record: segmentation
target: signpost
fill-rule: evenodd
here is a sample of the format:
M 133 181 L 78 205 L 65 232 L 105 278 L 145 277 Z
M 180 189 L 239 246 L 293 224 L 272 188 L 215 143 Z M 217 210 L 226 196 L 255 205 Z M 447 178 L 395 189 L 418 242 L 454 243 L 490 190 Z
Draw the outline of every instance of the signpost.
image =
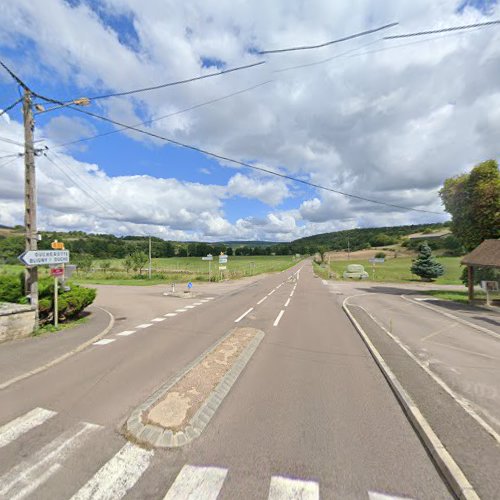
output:
M 370 258 L 369 261 L 370 262 L 372 263 L 372 277 L 373 281 L 375 277 L 375 264 L 378 263 L 383 263 L 385 262 L 385 258 Z
M 53 311 L 54 317 L 54 326 L 57 327 L 58 325 L 58 277 L 63 276 L 64 274 L 64 269 L 62 268 L 52 268 L 50 269 L 50 273 L 54 278 L 54 313 Z
M 221 253 L 219 256 L 219 271 L 227 270 L 226 269 L 228 268 L 224 265 L 228 263 L 228 256 L 225 254 L 221 252 Z M 221 280 L 222 278 L 222 271 L 221 273 Z
M 481 281 L 481 287 L 486 293 L 486 303 L 489 307 L 491 305 L 490 292 L 498 292 L 499 290 L 499 285 L 497 281 Z
M 202 260 L 207 261 L 208 261 L 209 269 L 209 283 L 211 280 L 211 262 L 213 259 L 213 258 L 212 254 L 207 254 L 207 256 L 206 257 L 202 257 Z
M 18 258 L 23 264 L 30 267 L 34 266 L 43 265 L 51 265 L 68 263 L 70 254 L 68 250 L 33 250 L 31 251 L 23 252 Z
M 191 289 L 193 286 L 192 282 L 189 282 L 187 285 L 188 289 Z

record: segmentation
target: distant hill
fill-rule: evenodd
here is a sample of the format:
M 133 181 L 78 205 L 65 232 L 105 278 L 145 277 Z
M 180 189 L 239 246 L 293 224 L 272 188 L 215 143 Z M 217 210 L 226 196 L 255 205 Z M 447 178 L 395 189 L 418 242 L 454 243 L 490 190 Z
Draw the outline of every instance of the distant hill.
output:
M 229 246 L 233 248 L 236 248 L 244 246 L 258 247 L 265 246 L 272 246 L 278 244 L 277 242 L 263 241 L 254 241 L 248 240 L 250 241 L 225 241 L 217 243 L 216 244 Z

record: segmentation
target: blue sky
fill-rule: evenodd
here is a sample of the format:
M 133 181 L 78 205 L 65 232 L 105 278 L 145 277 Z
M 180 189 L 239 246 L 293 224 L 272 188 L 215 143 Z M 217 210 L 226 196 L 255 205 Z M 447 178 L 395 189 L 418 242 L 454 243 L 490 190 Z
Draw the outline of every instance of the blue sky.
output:
M 113 130 L 113 126 L 65 108 L 36 116 L 36 137 L 48 146 L 47 158 L 38 157 L 40 225 L 45 228 L 157 235 L 174 239 L 244 239 L 289 240 L 309 234 L 360 226 L 445 221 L 437 192 L 444 179 L 472 167 L 476 162 L 499 155 L 494 132 L 498 118 L 494 111 L 498 92 L 489 82 L 499 64 L 498 29 L 483 30 L 474 34 L 443 37 L 400 47 L 386 43 L 377 36 L 320 51 L 268 57 L 264 66 L 183 85 L 136 95 L 92 102 L 88 110 L 131 125 L 272 81 L 232 97 L 149 125 L 150 131 L 240 160 L 346 192 L 434 213 L 393 209 L 358 201 L 215 160 L 198 152 L 119 132 L 59 149 L 59 144 Z M 49 0 L 41 13 L 27 0 L 5 7 L 6 30 L 0 37 L 0 57 L 38 93 L 62 100 L 127 90 L 195 76 L 261 60 L 254 49 L 302 43 L 316 43 L 397 20 L 399 33 L 484 21 L 500 17 L 496 1 L 442 2 L 439 6 L 430 1 L 404 8 L 395 0 L 376 10 L 370 2 L 360 2 L 359 12 L 350 12 L 348 3 L 336 5 L 316 0 L 304 11 L 301 3 L 277 2 L 265 12 L 249 2 L 236 11 L 231 3 L 180 5 L 174 1 L 141 3 L 137 0 L 75 1 Z M 5 181 L 0 189 L 0 224 L 22 223 L 22 179 L 19 161 L 12 161 L 0 158 L 0 174 Z M 20 107 L 0 119 L 0 137 L 22 142 Z M 18 97 L 18 89 L 5 73 L 0 76 L 0 107 L 5 107 Z M 13 144 L 1 141 L 0 156 L 19 151 Z M 484 82 L 478 76 L 477 65 L 483 65 Z M 307 66 L 284 72 L 275 70 L 302 65 Z M 464 81 L 462 86 L 449 86 L 449 81 Z M 466 151 L 458 143 L 468 141 Z

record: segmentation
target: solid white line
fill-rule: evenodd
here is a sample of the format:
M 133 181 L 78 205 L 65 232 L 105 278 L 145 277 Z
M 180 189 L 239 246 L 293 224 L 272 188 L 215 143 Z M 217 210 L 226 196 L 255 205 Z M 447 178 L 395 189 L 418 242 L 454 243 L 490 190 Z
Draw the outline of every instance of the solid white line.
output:
M 61 462 L 80 446 L 89 435 L 102 427 L 97 425 L 88 423 L 81 423 L 75 428 L 67 431 L 32 455 L 26 460 L 19 463 L 8 471 L 7 473 L 0 477 L 0 498 L 21 499 L 35 491 L 53 475 L 61 466 Z M 11 494 L 15 492 L 15 496 Z
M 102 339 L 98 341 L 93 343 L 93 345 L 106 345 L 111 343 L 115 341 L 117 339 Z
M 271 480 L 268 500 L 286 500 L 290 499 L 305 500 L 319 500 L 319 486 L 317 482 L 311 481 L 305 481 L 296 479 L 292 479 L 277 476 L 273 476 Z
M 252 307 L 250 308 L 233 322 L 238 323 L 240 321 L 249 313 L 255 308 Z
M 163 316 L 167 317 L 173 317 L 177 315 L 177 313 L 168 313 Z
M 161 322 L 165 320 L 166 319 L 162 317 L 158 317 L 153 319 L 150 321 L 157 322 Z
M 273 324 L 273 326 L 277 326 L 283 315 L 285 311 L 283 310 L 281 310 Z
M 136 326 L 135 328 L 139 328 L 144 329 L 149 327 L 153 325 L 151 323 L 147 323 L 145 324 L 141 324 Z
M 207 500 L 216 500 L 223 485 L 227 473 L 227 469 L 212 467 L 197 467 L 189 465 L 185 465 L 181 470 L 171 487 L 164 498 L 164 500 L 196 500 L 200 499 Z
M 269 296 L 273 294 L 276 290 L 274 288 L 270 293 L 266 294 Z
M 291 294 L 290 292 L 290 297 L 293 297 L 294 293 L 294 290 L 292 290 Z
M 131 335 L 135 333 L 135 330 L 131 330 L 129 331 L 124 331 L 120 333 L 117 334 L 117 336 L 127 336 Z
M 182 309 L 177 309 L 176 312 L 185 312 L 188 310 L 186 309 L 180 308 Z
M 284 306 L 285 307 L 287 307 L 289 304 L 291 299 L 289 298 L 288 298 Z
M 0 448 L 8 444 L 32 429 L 42 424 L 50 418 L 56 415 L 57 412 L 40 408 L 36 408 L 0 427 Z
M 127 443 L 85 484 L 72 498 L 72 500 L 84 500 L 88 499 L 97 500 L 120 499 L 132 488 L 148 467 L 153 456 L 154 452 L 150 450 L 143 449 L 131 443 Z
M 368 496 L 370 500 L 411 500 L 407 497 L 402 497 L 383 494 L 375 492 L 369 491 Z
M 261 299 L 261 300 L 257 302 L 257 305 L 259 305 L 263 302 L 268 298 L 266 295 L 265 297 Z

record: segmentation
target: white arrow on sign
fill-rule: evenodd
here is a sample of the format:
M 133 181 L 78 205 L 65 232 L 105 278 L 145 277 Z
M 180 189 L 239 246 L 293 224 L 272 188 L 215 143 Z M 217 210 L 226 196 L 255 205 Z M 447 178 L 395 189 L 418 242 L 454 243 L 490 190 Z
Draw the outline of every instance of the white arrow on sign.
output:
M 18 258 L 22 263 L 28 266 L 59 264 L 68 263 L 70 258 L 70 252 L 67 250 L 35 250 L 33 251 L 28 251 L 21 254 Z

